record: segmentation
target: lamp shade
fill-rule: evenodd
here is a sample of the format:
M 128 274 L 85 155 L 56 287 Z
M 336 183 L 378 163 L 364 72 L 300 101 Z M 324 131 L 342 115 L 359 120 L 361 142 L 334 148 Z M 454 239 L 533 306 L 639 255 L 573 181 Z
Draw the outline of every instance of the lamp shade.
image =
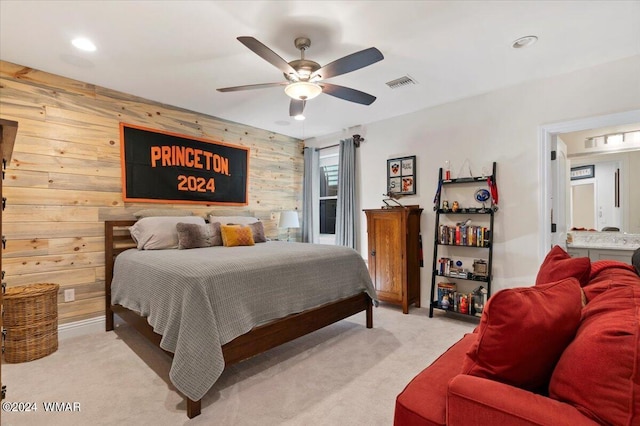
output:
M 278 227 L 281 228 L 299 228 L 299 222 L 298 213 L 295 211 L 281 211 L 280 216 Z
M 290 97 L 297 100 L 309 100 L 314 98 L 318 96 L 322 92 L 322 88 L 316 83 L 306 82 L 301 81 L 299 82 L 295 82 L 290 84 L 285 87 L 285 93 Z

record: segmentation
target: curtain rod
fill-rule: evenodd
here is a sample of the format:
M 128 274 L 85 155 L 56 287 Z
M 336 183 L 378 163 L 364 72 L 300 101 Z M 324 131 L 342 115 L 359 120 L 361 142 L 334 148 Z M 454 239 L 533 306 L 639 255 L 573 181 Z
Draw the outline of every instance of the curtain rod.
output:
M 355 134 L 354 136 L 353 134 L 354 146 L 359 147 L 361 142 L 363 142 L 366 140 L 357 134 Z M 339 147 L 339 144 L 334 144 L 332 145 L 327 146 L 320 148 L 315 148 L 316 151 L 318 151 L 335 147 Z

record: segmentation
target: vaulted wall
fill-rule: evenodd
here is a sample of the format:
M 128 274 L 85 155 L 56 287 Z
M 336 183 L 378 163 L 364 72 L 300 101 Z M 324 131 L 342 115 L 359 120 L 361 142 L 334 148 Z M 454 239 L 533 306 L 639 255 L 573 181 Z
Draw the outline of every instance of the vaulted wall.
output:
M 42 72 L 19 65 L 0 61 L 0 118 L 18 121 L 19 127 L 11 163 L 7 165 L 5 184 L 6 209 L 3 215 L 3 230 L 7 240 L 3 261 L 8 286 L 45 282 L 60 283 L 59 305 L 59 323 L 65 323 L 104 315 L 104 221 L 111 219 L 133 219 L 133 212 L 142 208 L 169 207 L 191 210 L 199 215 L 215 209 L 220 215 L 234 214 L 253 215 L 264 221 L 267 236 L 278 236 L 277 211 L 301 208 L 303 158 L 301 141 L 281 135 L 147 100 L 116 91 Z M 119 128 L 121 122 L 249 147 L 249 204 L 245 207 L 124 203 L 122 199 Z M 64 303 L 62 293 L 69 288 L 75 289 L 75 301 Z

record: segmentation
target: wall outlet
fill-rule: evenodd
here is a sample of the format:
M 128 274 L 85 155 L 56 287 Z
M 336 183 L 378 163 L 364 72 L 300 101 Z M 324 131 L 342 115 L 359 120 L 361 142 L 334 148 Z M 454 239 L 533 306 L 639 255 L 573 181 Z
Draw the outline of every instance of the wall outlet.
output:
M 71 302 L 75 300 L 75 289 L 65 289 L 64 292 L 64 302 Z

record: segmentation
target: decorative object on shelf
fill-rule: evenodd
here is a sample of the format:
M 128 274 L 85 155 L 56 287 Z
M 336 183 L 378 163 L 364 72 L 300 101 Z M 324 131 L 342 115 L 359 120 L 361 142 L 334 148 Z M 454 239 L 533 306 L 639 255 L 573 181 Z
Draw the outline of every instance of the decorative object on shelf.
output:
M 290 228 L 299 228 L 299 220 L 297 211 L 281 211 L 280 216 L 278 227 L 281 228 L 287 228 L 287 241 L 290 241 Z
M 485 203 L 489 200 L 491 196 L 490 192 L 486 189 L 485 188 L 481 188 L 476 191 L 474 195 L 474 199 L 478 202 L 482 204 L 482 208 L 481 210 L 482 212 L 486 211 L 486 205 Z
M 483 310 L 487 300 L 487 290 L 482 286 L 480 286 L 474 289 L 472 294 L 473 300 L 473 304 L 472 308 L 474 311 L 475 316 L 481 317 Z
M 471 168 L 471 164 L 468 158 L 465 158 L 459 170 L 459 172 L 457 176 L 457 180 L 465 179 L 466 180 L 473 180 L 474 178 Z M 465 165 L 466 165 L 468 169 L 469 175 L 468 177 L 462 177 L 462 175 Z
M 407 156 L 409 157 L 404 157 L 387 160 L 387 187 L 388 193 L 395 193 L 403 195 L 416 195 L 416 156 Z
M 498 208 L 498 191 L 497 184 L 495 181 L 495 173 L 494 171 L 493 178 L 490 175 L 487 179 L 487 184 L 489 188 L 491 195 L 492 204 L 492 208 L 494 212 L 497 212 Z
M 482 259 L 474 259 L 473 266 L 473 275 L 476 277 L 485 277 L 485 279 L 488 275 L 488 268 L 486 260 Z
M 445 175 L 444 179 L 446 180 L 450 180 L 451 178 L 450 165 L 450 161 L 448 160 L 446 161 L 445 162 Z
M 459 312 L 463 314 L 468 314 L 469 312 L 469 305 L 468 300 L 466 297 L 462 297 L 460 300 L 459 307 Z
M 433 209 L 435 211 L 437 211 L 439 207 L 440 203 L 440 199 L 442 187 L 442 180 L 439 180 L 435 196 L 434 197 L 433 204 L 434 202 Z M 445 205 L 444 203 L 446 203 L 446 209 L 448 209 L 449 208 L 447 199 L 443 202 L 443 209 L 445 209 Z
M 483 177 L 465 177 L 446 180 L 443 168 L 439 170 L 439 179 L 438 190 L 434 200 L 436 213 L 431 294 L 429 317 L 433 317 L 433 310 L 437 309 L 467 316 L 480 317 L 491 293 L 493 246 L 493 237 L 494 217 L 497 210 L 498 194 L 496 182 L 496 165 L 494 161 L 491 175 L 487 175 L 483 168 Z M 457 201 L 453 202 L 450 210 L 446 200 L 439 206 L 440 198 L 446 196 L 441 193 L 451 185 L 464 190 L 470 189 L 475 201 L 482 203 L 482 208 L 461 207 Z M 477 250 L 486 250 L 487 256 L 482 255 L 472 260 L 465 250 L 458 252 L 458 247 Z M 463 220 L 454 220 L 454 215 L 467 214 L 474 216 Z M 473 184 L 486 183 L 487 188 L 474 188 Z M 469 281 L 483 284 L 475 288 Z M 443 282 L 443 276 L 448 280 Z
M 467 227 L 471 225 L 472 221 L 471 218 L 468 218 L 467 220 L 460 222 L 456 223 L 456 226 L 463 226 Z

